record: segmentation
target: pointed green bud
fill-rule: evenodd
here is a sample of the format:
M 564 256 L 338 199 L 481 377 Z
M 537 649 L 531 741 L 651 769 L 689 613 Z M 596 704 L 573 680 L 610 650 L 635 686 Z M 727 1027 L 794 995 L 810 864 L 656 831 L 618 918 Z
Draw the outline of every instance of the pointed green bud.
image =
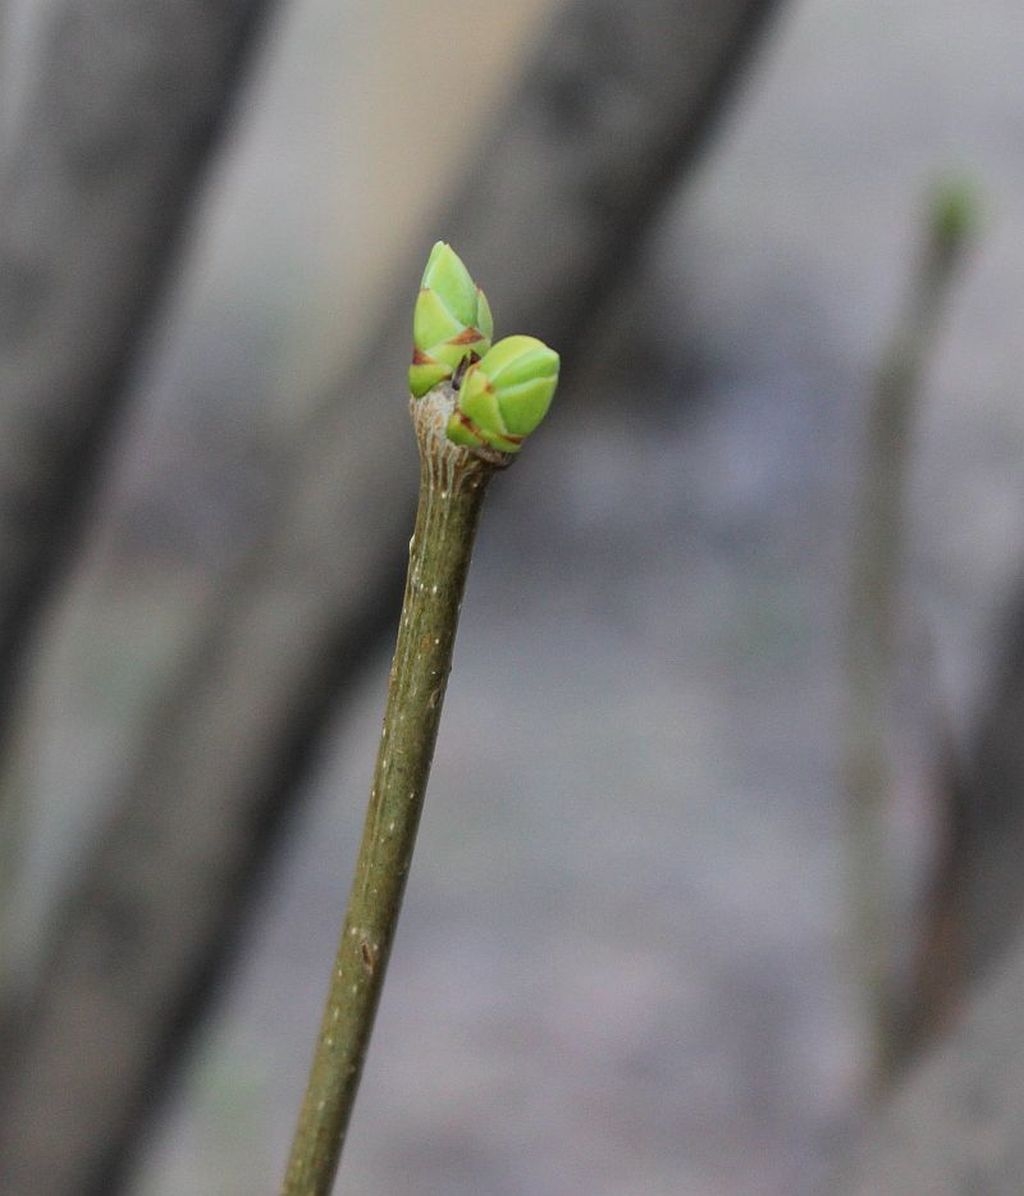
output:
M 445 242 L 437 242 L 432 249 L 423 276 L 414 311 L 413 328 L 414 351 L 409 373 L 410 392 L 419 399 L 436 385 L 450 379 L 465 359 L 475 360 L 488 351 L 493 333 L 493 321 L 487 300 L 456 253 Z
M 447 435 L 453 442 L 470 447 L 489 446 L 503 452 L 515 453 L 547 413 L 557 385 L 560 361 L 558 355 L 537 338 L 518 335 L 504 338 L 467 370 L 457 395 L 455 410 L 447 426 Z

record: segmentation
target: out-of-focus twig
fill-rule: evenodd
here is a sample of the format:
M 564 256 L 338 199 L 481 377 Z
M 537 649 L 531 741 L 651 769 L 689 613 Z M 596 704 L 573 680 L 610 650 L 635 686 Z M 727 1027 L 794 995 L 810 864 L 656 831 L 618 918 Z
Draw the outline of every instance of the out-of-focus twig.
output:
M 899 1052 L 897 1019 L 891 984 L 892 947 L 886 833 L 891 782 L 890 739 L 893 688 L 900 647 L 898 608 L 903 550 L 904 495 L 910 462 L 916 401 L 935 340 L 940 316 L 972 225 L 973 199 L 965 183 L 948 183 L 932 198 L 924 250 L 904 312 L 898 319 L 878 373 L 868 413 L 859 505 L 854 526 L 845 667 L 848 691 L 844 727 L 844 779 L 850 823 L 849 841 L 855 970 L 862 999 L 869 1087 L 879 1089 L 889 1081 Z
M 67 556 L 87 503 L 97 461 L 116 413 L 144 331 L 171 270 L 190 206 L 242 75 L 243 62 L 269 5 L 268 0 L 232 0 L 212 5 L 193 0 L 60 0 L 47 14 L 48 24 L 26 108 L 0 166 L 0 719 L 0 743 L 7 724 L 20 663 L 51 584 Z
M 91 497 L 96 468 L 123 401 L 127 380 L 149 322 L 177 259 L 177 248 L 207 163 L 225 125 L 269 0 L 235 0 L 213 5 L 191 0 L 60 0 L 32 19 L 39 52 L 15 108 L 17 124 L 0 128 L 0 695 L 0 757 L 8 756 L 21 672 L 52 587 L 68 562 Z M 0 888 L 9 893 L 14 884 L 23 811 L 18 809 L 19 789 L 8 773 L 0 795 L 0 823 L 5 831 L 0 861 Z M 11 980 L 4 978 L 0 998 L 6 1004 Z M 6 75 L 4 97 L 10 101 L 13 84 Z M 15 47 L 1 46 L 8 63 Z

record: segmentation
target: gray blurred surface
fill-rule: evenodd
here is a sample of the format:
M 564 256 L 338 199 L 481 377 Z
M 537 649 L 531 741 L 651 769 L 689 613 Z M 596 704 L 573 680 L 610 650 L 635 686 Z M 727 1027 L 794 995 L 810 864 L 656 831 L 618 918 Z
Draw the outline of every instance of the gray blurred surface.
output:
M 856 1196 L 919 1196 L 961 1196 L 1010 1194 L 1019 1191 L 1024 1170 L 1024 1031 L 1021 1012 L 1024 989 L 1024 953 L 1019 946 L 1002 960 L 963 1023 L 948 1042 L 909 1077 L 858 1153 Z
M 922 425 L 913 496 L 914 557 L 909 588 L 936 652 L 934 693 L 963 734 L 986 675 L 996 615 L 1018 568 L 1024 521 L 1019 315 L 1024 297 L 1024 81 L 1018 67 L 1022 16 L 1010 0 L 884 4 L 877 0 L 807 0 L 794 6 L 700 178 L 665 224 L 602 360 L 583 385 L 568 384 L 549 431 L 493 490 L 470 587 L 417 860 L 339 1190 L 393 1195 L 792 1196 L 830 1191 L 826 1167 L 847 1120 L 857 1067 L 856 1038 L 840 978 L 841 856 L 834 781 L 842 546 L 855 463 L 858 402 L 910 265 L 921 187 L 933 170 L 961 164 L 979 173 L 991 198 L 983 242 L 952 308 Z M 372 767 L 387 661 L 382 654 L 356 698 L 344 707 L 310 807 L 270 885 L 248 955 L 135 1186 L 142 1196 L 269 1191 L 276 1185 L 313 1040 Z M 913 845 L 922 839 L 923 744 L 909 726 L 894 835 Z M 64 745 L 97 715 L 73 670 L 64 684 Z M 75 617 L 84 636 L 110 613 L 83 609 Z

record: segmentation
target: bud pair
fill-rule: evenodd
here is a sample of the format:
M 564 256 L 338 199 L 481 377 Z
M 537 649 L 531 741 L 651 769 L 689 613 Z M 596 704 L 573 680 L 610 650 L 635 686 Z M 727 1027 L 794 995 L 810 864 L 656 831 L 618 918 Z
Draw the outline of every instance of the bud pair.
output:
M 506 453 L 517 453 L 525 437 L 541 422 L 549 407 L 558 381 L 559 355 L 535 338 L 521 335 L 506 337 L 492 347 L 493 324 L 488 302 L 450 246 L 437 242 L 428 260 L 414 314 L 414 354 L 409 373 L 410 391 L 418 399 L 441 382 L 450 381 L 456 390 L 455 409 L 445 430 L 450 441 L 471 448 L 490 447 Z

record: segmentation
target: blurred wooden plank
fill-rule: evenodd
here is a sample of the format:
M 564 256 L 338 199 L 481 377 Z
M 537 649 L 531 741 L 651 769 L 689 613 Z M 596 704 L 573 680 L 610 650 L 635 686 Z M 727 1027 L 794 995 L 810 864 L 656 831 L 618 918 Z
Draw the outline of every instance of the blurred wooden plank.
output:
M 17 1063 L 6 1072 L 6 1113 L 0 1129 L 0 1188 L 11 1196 L 114 1193 L 133 1140 L 240 927 L 244 902 L 328 714 L 356 665 L 390 621 L 387 595 L 400 570 L 415 488 L 414 451 L 403 396 L 412 290 L 404 290 L 360 365 L 313 418 L 293 486 L 281 503 L 279 523 L 198 630 L 193 657 L 154 720 L 152 738 L 68 901 L 46 970 L 19 1035 Z M 633 258 L 654 214 L 704 136 L 771 10 L 774 0 L 574 0 L 559 11 L 523 81 L 450 206 L 406 270 L 413 290 L 430 240 L 440 234 L 455 243 L 494 301 L 500 325 L 546 336 L 562 350 L 569 376 L 590 316 Z

